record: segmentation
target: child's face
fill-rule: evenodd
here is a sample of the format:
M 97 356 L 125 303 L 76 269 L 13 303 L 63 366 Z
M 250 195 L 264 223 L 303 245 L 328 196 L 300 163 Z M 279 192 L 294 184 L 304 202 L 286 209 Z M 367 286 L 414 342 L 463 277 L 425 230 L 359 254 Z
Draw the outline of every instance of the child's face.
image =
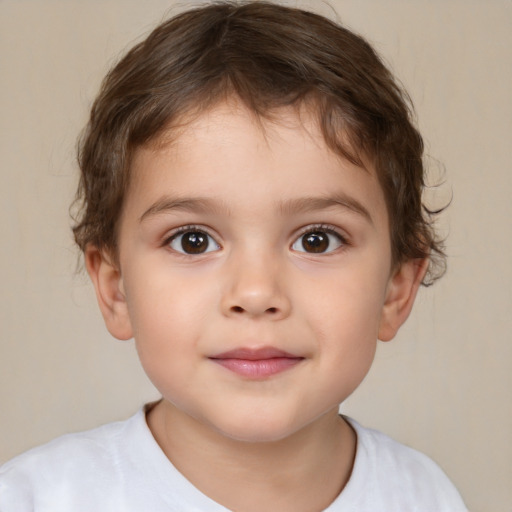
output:
M 263 121 L 263 127 L 241 106 L 232 103 L 219 106 L 188 125 L 175 142 L 160 150 L 139 149 L 134 158 L 132 181 L 124 207 L 119 234 L 119 272 L 105 260 L 95 266 L 89 254 L 89 270 L 107 298 L 100 301 L 110 332 L 121 339 L 134 335 L 141 362 L 153 383 L 167 401 L 181 412 L 232 438 L 259 441 L 283 438 L 328 413 L 336 414 L 338 405 L 359 385 L 371 365 L 378 337 L 390 339 L 407 316 L 417 287 L 415 273 L 392 272 L 388 217 L 383 193 L 373 172 L 354 167 L 328 150 L 317 128 L 304 111 L 302 122 L 294 111 L 283 109 L 276 123 Z

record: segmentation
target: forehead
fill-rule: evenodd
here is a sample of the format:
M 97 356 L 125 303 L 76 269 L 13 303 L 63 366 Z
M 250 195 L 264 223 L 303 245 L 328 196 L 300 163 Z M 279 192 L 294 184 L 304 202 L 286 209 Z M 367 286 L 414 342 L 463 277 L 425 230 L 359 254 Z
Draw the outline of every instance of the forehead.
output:
M 374 171 L 371 167 L 363 168 L 350 163 L 328 148 L 316 121 L 316 115 L 306 108 L 281 107 L 263 118 L 256 115 L 239 102 L 228 100 L 199 115 L 185 120 L 178 127 L 170 128 L 153 146 L 136 149 L 133 160 L 131 181 L 127 200 L 141 202 L 150 201 L 167 187 L 167 193 L 177 196 L 215 196 L 226 205 L 252 205 L 253 191 L 264 190 L 267 199 L 277 204 L 286 199 L 298 205 L 304 197 L 326 197 L 332 194 L 349 196 L 371 214 L 382 216 L 382 206 L 386 217 L 383 195 Z

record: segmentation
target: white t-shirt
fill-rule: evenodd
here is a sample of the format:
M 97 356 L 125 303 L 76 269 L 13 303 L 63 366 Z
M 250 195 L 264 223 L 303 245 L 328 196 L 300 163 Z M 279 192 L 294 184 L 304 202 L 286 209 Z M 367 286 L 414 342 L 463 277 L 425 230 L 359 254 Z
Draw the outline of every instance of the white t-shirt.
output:
M 230 512 L 226 508 L 210 499 L 191 484 L 169 461 L 154 439 L 146 423 L 143 409 L 127 421 L 112 423 L 87 432 L 66 435 L 17 457 L 0 468 L 0 512 Z M 324 512 L 467 512 L 457 491 L 437 465 L 424 455 L 398 443 L 381 433 L 361 427 L 358 423 L 348 419 L 357 434 L 357 449 L 354 467 L 348 483 L 338 497 Z

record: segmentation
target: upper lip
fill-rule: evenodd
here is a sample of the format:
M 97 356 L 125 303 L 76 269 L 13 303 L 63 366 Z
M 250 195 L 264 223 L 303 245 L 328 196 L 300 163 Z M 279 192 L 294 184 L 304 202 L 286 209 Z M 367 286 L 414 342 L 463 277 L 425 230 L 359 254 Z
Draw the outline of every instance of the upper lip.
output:
M 272 347 L 263 347 L 258 349 L 248 348 L 239 348 L 214 355 L 210 359 L 230 359 L 253 360 L 261 360 L 277 358 L 290 358 L 299 359 L 303 357 Z

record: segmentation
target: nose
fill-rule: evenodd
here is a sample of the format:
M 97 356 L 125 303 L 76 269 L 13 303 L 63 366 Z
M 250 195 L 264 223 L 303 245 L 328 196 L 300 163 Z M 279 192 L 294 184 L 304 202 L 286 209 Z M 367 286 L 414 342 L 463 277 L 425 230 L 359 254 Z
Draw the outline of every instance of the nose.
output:
M 286 277 L 275 258 L 253 256 L 249 258 L 241 258 L 226 269 L 226 284 L 221 302 L 221 308 L 224 315 L 235 317 L 258 318 L 266 318 L 270 320 L 279 320 L 287 317 L 291 310 L 291 302 L 286 290 Z

